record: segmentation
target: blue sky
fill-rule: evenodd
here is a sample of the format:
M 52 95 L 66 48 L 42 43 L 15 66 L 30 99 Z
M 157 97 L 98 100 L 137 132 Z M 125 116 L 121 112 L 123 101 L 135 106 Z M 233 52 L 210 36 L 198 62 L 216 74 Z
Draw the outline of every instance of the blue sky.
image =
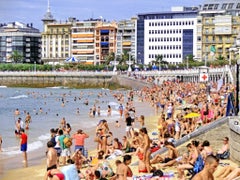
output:
M 65 21 L 69 17 L 75 17 L 80 20 L 88 19 L 92 17 L 94 18 L 98 18 L 101 16 L 105 19 L 110 21 L 115 20 L 130 19 L 131 17 L 141 13 L 153 12 L 170 11 L 172 6 L 196 6 L 202 4 L 204 0 L 138 0 L 50 0 L 51 11 L 54 17 L 58 21 Z M 48 0 L 0 0 L 0 23 L 6 23 L 14 21 L 19 21 L 25 23 L 33 23 L 33 26 L 41 30 L 42 32 L 42 24 L 41 20 L 46 12 L 47 8 Z

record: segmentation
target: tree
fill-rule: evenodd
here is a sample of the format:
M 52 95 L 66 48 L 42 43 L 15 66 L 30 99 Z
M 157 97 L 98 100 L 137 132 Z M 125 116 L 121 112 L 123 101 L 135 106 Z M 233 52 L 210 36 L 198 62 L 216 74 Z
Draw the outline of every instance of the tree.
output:
M 163 60 L 163 56 L 159 54 L 159 55 L 156 56 L 155 61 L 151 61 L 157 65 L 159 65 L 159 68 L 163 67 L 162 66 L 162 65 L 166 65 L 169 63 L 167 61 Z
M 12 59 L 14 63 L 18 63 L 22 62 L 23 58 L 23 56 L 19 51 L 15 50 L 12 52 L 10 59 L 11 58 Z
M 113 62 L 115 58 L 115 54 L 116 53 L 112 52 L 106 56 L 106 59 L 105 64 L 108 65 L 109 65 L 112 60 Z

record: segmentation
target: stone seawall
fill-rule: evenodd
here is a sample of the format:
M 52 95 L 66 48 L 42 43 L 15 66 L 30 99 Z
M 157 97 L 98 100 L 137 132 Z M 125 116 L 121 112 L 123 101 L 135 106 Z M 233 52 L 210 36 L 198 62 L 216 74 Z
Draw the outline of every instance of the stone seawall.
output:
M 140 89 L 144 87 L 150 87 L 153 85 L 144 81 L 136 80 L 136 79 L 123 76 L 117 75 L 118 76 L 113 76 L 112 81 L 114 83 L 116 83 L 123 87 L 126 87 L 134 89 Z
M 236 118 L 231 118 L 230 122 L 229 120 L 230 136 L 230 159 L 237 163 L 240 163 L 240 140 L 239 142 L 240 138 L 240 122 L 239 117 L 234 117 Z
M 1 86 L 5 86 L 14 87 L 12 86 L 19 87 L 45 87 L 62 86 L 80 88 L 95 88 L 99 87 L 108 88 L 113 85 L 112 80 L 112 76 L 107 76 L 102 75 L 102 76 L 98 75 L 100 76 L 93 75 L 95 76 L 89 75 L 81 76 L 71 75 L 65 76 L 67 75 L 61 75 L 63 76 L 57 75 L 24 75 L 20 74 L 18 75 L 0 76 L 0 84 Z

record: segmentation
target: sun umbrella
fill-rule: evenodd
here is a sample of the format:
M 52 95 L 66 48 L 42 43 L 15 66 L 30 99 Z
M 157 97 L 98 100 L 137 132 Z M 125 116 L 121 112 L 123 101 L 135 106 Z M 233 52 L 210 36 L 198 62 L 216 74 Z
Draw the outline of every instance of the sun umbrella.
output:
M 184 116 L 184 118 L 191 118 L 200 117 L 200 114 L 198 113 L 191 112 L 193 113 L 190 113 Z

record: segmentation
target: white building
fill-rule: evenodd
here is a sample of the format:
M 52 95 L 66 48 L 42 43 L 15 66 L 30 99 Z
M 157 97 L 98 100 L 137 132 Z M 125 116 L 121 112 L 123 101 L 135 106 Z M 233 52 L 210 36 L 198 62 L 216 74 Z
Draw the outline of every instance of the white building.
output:
M 191 8 L 183 7 L 175 7 L 169 12 L 140 14 L 138 14 L 137 39 L 137 59 L 141 59 L 142 64 L 148 64 L 152 61 L 155 61 L 158 55 L 162 55 L 163 59 L 171 64 L 175 64 L 182 63 L 184 59 L 186 59 L 188 55 L 196 56 L 196 51 L 197 33 L 196 29 L 198 8 L 189 7 Z

